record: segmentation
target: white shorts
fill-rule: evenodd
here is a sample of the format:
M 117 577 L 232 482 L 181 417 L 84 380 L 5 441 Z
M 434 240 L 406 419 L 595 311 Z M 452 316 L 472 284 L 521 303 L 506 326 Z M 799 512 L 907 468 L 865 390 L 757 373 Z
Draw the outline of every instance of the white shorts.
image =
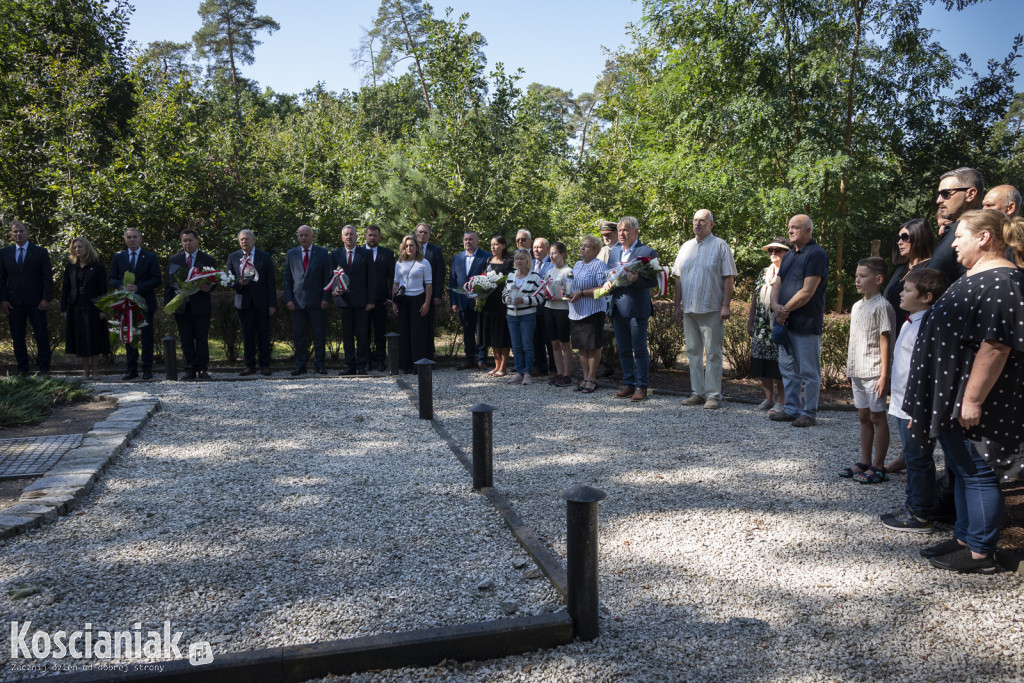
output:
M 886 395 L 879 397 L 874 394 L 874 388 L 879 378 L 850 378 L 852 389 L 855 407 L 859 409 L 867 408 L 871 411 L 884 413 L 887 409 Z

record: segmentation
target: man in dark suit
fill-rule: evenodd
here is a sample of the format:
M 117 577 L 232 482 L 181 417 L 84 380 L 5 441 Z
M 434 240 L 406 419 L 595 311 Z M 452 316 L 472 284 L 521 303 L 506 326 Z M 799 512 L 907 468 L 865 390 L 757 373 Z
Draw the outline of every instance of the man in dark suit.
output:
M 486 355 L 486 347 L 477 348 L 476 337 L 478 315 L 475 304 L 475 300 L 460 294 L 462 287 L 470 277 L 484 273 L 490 254 L 478 247 L 479 234 L 474 231 L 464 232 L 463 241 L 465 251 L 453 255 L 449 282 L 451 307 L 452 312 L 458 314 L 462 323 L 466 359 L 457 369 L 462 370 L 483 366 Z
M 245 229 L 238 233 L 238 242 L 241 248 L 228 256 L 228 267 L 235 277 L 235 308 L 243 333 L 243 352 L 246 368 L 239 374 L 243 377 L 257 372 L 257 349 L 258 353 L 259 371 L 266 376 L 271 375 L 271 349 L 269 319 L 276 311 L 277 296 L 274 268 L 270 254 L 255 248 L 256 239 L 253 231 Z
M 37 346 L 39 373 L 49 375 L 51 354 L 47 324 L 47 311 L 53 296 L 53 281 L 51 261 L 47 249 L 28 242 L 29 232 L 27 227 L 22 221 L 14 220 L 10 232 L 14 244 L 0 250 L 0 307 L 9 317 L 9 324 L 19 376 L 26 377 L 29 371 L 29 359 L 26 342 L 27 321 L 31 322 Z
M 428 261 L 432 270 L 432 282 L 435 283 L 433 290 L 434 294 L 429 309 L 427 317 L 428 335 L 427 351 L 429 360 L 433 360 L 435 356 L 435 315 L 436 307 L 442 305 L 445 277 L 445 258 L 442 250 L 439 246 L 430 243 L 431 227 L 425 223 L 421 223 L 416 226 L 415 237 L 420 244 L 424 255 L 424 260 Z
M 154 348 L 154 333 L 153 320 L 157 304 L 156 289 L 161 283 L 161 274 L 156 254 L 141 249 L 142 237 L 140 231 L 134 228 L 127 228 L 123 236 L 127 249 L 114 255 L 110 268 L 109 284 L 114 288 L 134 292 L 144 299 L 147 309 L 145 315 L 146 325 L 141 328 L 142 364 L 142 375 L 145 380 L 152 379 Z M 123 381 L 138 378 L 139 348 L 133 344 L 126 346 L 126 372 L 122 377 Z M 129 272 L 135 275 L 135 284 L 124 285 L 124 275 Z
M 628 398 L 635 402 L 646 400 L 649 383 L 649 354 L 647 345 L 648 325 L 652 309 L 650 290 L 657 282 L 628 271 L 627 277 L 631 284 L 612 289 L 612 318 L 623 377 L 624 388 L 615 394 L 615 398 Z M 617 225 L 618 244 L 610 249 L 608 266 L 613 268 L 639 257 L 656 258 L 656 252 L 651 248 L 641 244 L 638 239 L 639 224 L 635 217 L 626 216 Z
M 332 278 L 331 258 L 325 248 L 314 245 L 314 234 L 311 226 L 303 225 L 296 230 L 299 246 L 287 251 L 284 272 L 283 297 L 287 308 L 292 314 L 293 343 L 295 354 L 295 369 L 291 372 L 291 376 L 305 375 L 309 344 L 307 329 L 312 330 L 315 372 L 326 375 L 325 362 L 325 312 L 329 305 L 330 292 L 324 290 Z
M 173 313 L 181 343 L 186 373 L 182 376 L 184 380 L 201 379 L 208 380 L 209 350 L 208 342 L 211 314 L 210 284 L 204 283 Z M 165 288 L 165 306 L 177 293 L 173 284 L 179 280 L 185 281 L 192 268 L 216 268 L 216 262 L 209 254 L 199 251 L 199 235 L 191 228 L 187 228 L 179 234 L 183 251 L 170 257 Z
M 344 375 L 366 375 L 369 350 L 368 318 L 375 305 L 374 301 L 377 295 L 376 271 L 371 250 L 357 246 L 357 232 L 355 226 L 347 225 L 342 230 L 343 246 L 332 253 L 332 257 L 335 267 L 343 268 L 349 279 L 348 290 L 342 293 L 335 292 L 343 330 L 343 342 L 346 366 L 339 374 Z
M 373 349 L 369 365 L 371 370 L 375 359 L 377 371 L 387 370 L 387 351 L 386 342 L 388 311 L 390 309 L 392 284 L 394 280 L 395 256 L 391 250 L 380 246 L 381 231 L 378 225 L 371 225 L 366 228 L 365 240 L 367 249 L 372 252 L 376 279 L 376 293 L 374 299 L 374 307 L 369 313 L 369 336 Z

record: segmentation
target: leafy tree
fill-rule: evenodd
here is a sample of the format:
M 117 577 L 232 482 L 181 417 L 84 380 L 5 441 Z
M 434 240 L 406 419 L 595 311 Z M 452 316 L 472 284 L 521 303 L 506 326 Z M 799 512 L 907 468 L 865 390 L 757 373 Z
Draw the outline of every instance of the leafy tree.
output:
M 427 40 L 426 21 L 432 18 L 432 6 L 419 0 L 382 0 L 373 27 L 364 34 L 353 66 L 364 66 L 367 80 L 373 84 L 388 74 L 402 61 L 411 59 L 420 85 L 427 112 L 433 110 L 423 67 L 424 52 Z M 374 57 L 374 44 L 379 46 Z M 365 59 L 360 55 L 366 55 L 370 59 Z

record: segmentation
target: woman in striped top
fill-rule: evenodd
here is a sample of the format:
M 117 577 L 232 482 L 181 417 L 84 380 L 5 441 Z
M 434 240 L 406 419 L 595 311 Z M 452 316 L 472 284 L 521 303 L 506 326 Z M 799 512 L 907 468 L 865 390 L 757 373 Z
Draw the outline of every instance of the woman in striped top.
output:
M 594 298 L 594 291 L 605 283 L 606 263 L 596 257 L 601 249 L 601 242 L 594 236 L 588 235 L 583 238 L 580 249 L 581 260 L 573 266 L 573 282 L 569 308 L 570 330 L 572 346 L 578 350 L 584 379 L 574 390 L 584 393 L 592 393 L 597 389 L 596 374 L 601 360 L 606 306 L 604 302 Z
M 537 319 L 537 305 L 544 301 L 545 296 L 540 291 L 542 281 L 539 273 L 531 272 L 532 262 L 532 255 L 527 249 L 519 249 L 514 252 L 513 263 L 515 269 L 506 282 L 502 297 L 507 309 L 507 322 L 512 340 L 513 352 L 516 374 L 507 380 L 509 384 L 520 383 L 527 385 L 532 383 L 530 372 L 533 362 L 533 340 Z

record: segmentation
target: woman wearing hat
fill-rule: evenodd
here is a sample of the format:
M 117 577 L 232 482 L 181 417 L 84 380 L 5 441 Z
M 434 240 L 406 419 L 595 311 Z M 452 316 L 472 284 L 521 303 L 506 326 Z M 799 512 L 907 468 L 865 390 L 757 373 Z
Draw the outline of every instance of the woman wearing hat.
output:
M 782 412 L 785 403 L 782 379 L 778 364 L 778 347 L 772 340 L 772 319 L 770 301 L 772 284 L 776 277 L 783 258 L 790 250 L 792 245 L 787 239 L 779 237 L 763 247 L 770 257 L 771 264 L 759 274 L 755 284 L 748 313 L 747 329 L 752 338 L 751 351 L 750 376 L 761 378 L 765 394 L 765 400 L 758 406 L 758 410 L 766 411 L 772 409 Z

